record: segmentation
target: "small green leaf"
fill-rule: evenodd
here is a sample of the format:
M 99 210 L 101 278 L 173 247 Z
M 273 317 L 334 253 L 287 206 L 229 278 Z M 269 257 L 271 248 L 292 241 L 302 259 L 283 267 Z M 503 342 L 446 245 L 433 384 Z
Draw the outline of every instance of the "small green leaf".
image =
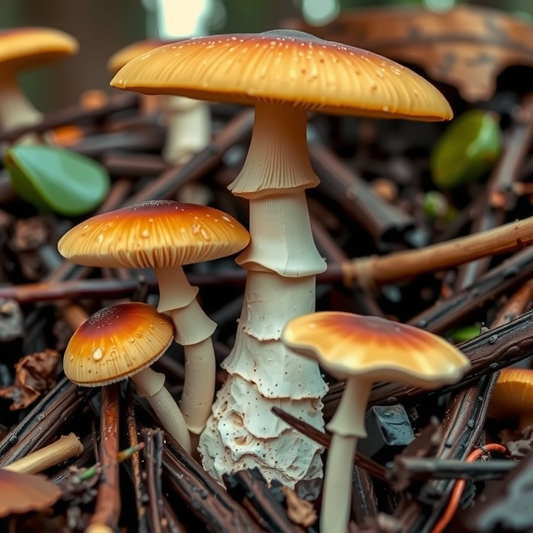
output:
M 480 334 L 481 326 L 480 322 L 475 324 L 465 326 L 458 328 L 449 331 L 446 337 L 450 339 L 454 342 L 465 342 L 472 339 L 476 337 Z
M 105 199 L 110 187 L 110 179 L 105 168 L 95 161 L 87 157 L 66 149 L 44 145 L 17 145 L 8 149 L 4 157 L 4 163 L 10 175 L 13 187 L 20 198 L 42 210 L 55 212 L 63 215 L 72 216 L 83 215 L 95 209 Z
M 454 120 L 437 141 L 432 153 L 430 162 L 433 181 L 439 189 L 451 189 L 478 179 L 495 165 L 501 152 L 502 146 L 502 136 L 497 115 L 493 113 L 475 109 L 464 113 Z

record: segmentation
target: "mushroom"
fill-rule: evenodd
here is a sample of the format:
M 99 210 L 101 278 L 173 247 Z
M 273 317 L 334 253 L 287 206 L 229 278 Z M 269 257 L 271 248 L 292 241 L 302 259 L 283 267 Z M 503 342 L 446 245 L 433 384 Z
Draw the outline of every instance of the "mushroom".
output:
M 184 346 L 185 362 L 185 384 L 180 406 L 190 432 L 198 436 L 203 429 L 210 412 L 214 394 L 216 365 L 211 336 L 217 325 L 205 315 L 196 299 L 198 288 L 189 284 L 182 266 L 228 256 L 242 250 L 249 242 L 249 233 L 238 221 L 221 211 L 205 206 L 158 200 L 134 205 L 121 209 L 100 214 L 74 227 L 61 238 L 58 244 L 60 254 L 78 264 L 89 266 L 134 268 L 153 268 L 158 279 L 160 295 L 158 311 L 171 313 L 176 329 L 175 340 Z
M 148 368 L 163 355 L 173 340 L 173 329 L 172 321 L 147 304 L 135 302 L 126 302 L 107 307 L 95 313 L 75 331 L 65 350 L 63 365 L 65 376 L 76 385 L 89 387 L 104 386 L 129 378 L 134 382 L 138 395 L 146 398 L 164 427 L 186 450 L 190 453 L 190 440 L 188 430 L 180 410 L 165 385 L 165 375 Z
M 513 368 L 506 368 L 501 370 L 496 384 L 492 392 L 488 410 L 488 417 L 500 421 L 513 421 L 518 422 L 518 430 L 522 431 L 527 428 L 533 426 L 533 369 Z
M 141 110 L 145 116 L 160 109 L 164 123 L 167 127 L 167 134 L 163 151 L 163 158 L 168 162 L 175 165 L 184 164 L 194 155 L 207 147 L 211 140 L 211 112 L 209 104 L 200 101 L 178 96 L 164 96 L 144 95 L 141 99 Z M 156 48 L 165 44 L 165 40 L 155 39 L 148 39 L 134 43 L 123 48 L 112 55 L 107 64 L 108 71 L 115 74 L 127 63 L 136 57 L 147 53 Z
M 470 366 L 469 360 L 456 348 L 441 338 L 419 329 L 377 317 L 362 316 L 343 312 L 321 312 L 297 317 L 286 324 L 281 337 L 283 343 L 300 355 L 314 359 L 337 379 L 346 381 L 346 387 L 338 408 L 327 428 L 333 433 L 327 460 L 320 530 L 329 533 L 346 533 L 348 527 L 350 507 L 351 467 L 356 449 L 357 439 L 367 436 L 364 425 L 366 406 L 373 383 L 379 381 L 395 381 L 430 389 L 457 382 Z
M 41 120 L 42 116 L 26 98 L 17 83 L 16 76 L 20 71 L 35 67 L 42 66 L 68 56 L 75 54 L 78 49 L 78 44 L 75 38 L 59 30 L 48 28 L 36 28 L 30 27 L 4 30 L 0 30 L 0 128 L 9 129 L 36 124 Z
M 317 365 L 292 353 L 279 340 L 280 332 L 288 320 L 313 311 L 315 306 L 315 276 L 327 268 L 313 241 L 304 190 L 317 186 L 319 181 L 310 164 L 306 138 L 307 115 L 309 111 L 391 118 L 406 118 L 429 121 L 451 119 L 452 112 L 444 97 L 428 82 L 405 67 L 375 54 L 292 30 L 275 30 L 259 34 L 224 35 L 195 38 L 159 47 L 130 61 L 113 77 L 112 86 L 145 94 L 166 94 L 255 106 L 255 121 L 250 148 L 242 171 L 230 186 L 231 193 L 249 200 L 251 244 L 236 260 L 247 270 L 245 297 L 234 347 L 223 366 L 230 375 L 217 396 L 212 415 L 200 440 L 204 468 L 216 479 L 239 469 L 258 467 L 268 481 L 274 478 L 291 487 L 299 480 L 321 476 L 320 446 L 291 431 L 270 412 L 275 405 L 317 427 L 323 427 L 320 398 L 327 392 Z
M 61 491 L 59 487 L 47 481 L 43 476 L 17 473 L 4 469 L 0 469 L 0 519 L 11 514 L 21 514 L 33 511 L 42 511 L 49 508 L 57 502 L 61 496 Z

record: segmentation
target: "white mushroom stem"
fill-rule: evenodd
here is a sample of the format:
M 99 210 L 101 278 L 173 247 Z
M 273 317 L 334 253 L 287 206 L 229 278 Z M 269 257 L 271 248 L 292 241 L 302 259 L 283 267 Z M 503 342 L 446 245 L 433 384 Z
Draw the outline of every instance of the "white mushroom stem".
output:
M 20 88 L 15 76 L 8 72 L 0 71 L 0 125 L 3 129 L 10 130 L 18 127 L 34 125 L 40 122 L 42 118 L 42 114 L 34 107 L 26 97 Z
M 155 269 L 160 291 L 160 299 L 158 308 L 159 312 L 170 312 L 176 329 L 175 340 L 184 347 L 185 365 L 185 376 L 184 387 L 180 407 L 189 430 L 192 434 L 199 435 L 202 431 L 209 416 L 214 397 L 216 368 L 216 361 L 211 337 L 216 328 L 216 323 L 207 317 L 196 299 L 198 288 L 190 286 L 182 267 L 172 267 Z
M 176 439 L 179 443 L 187 452 L 191 453 L 191 443 L 187 425 L 181 412 L 172 396 L 165 386 L 165 378 L 164 374 L 156 372 L 150 368 L 145 368 L 130 378 L 135 385 L 137 393 L 140 397 L 144 397 L 148 402 L 154 411 L 166 431 Z
M 223 365 L 230 375 L 218 395 L 205 431 L 201 436 L 200 445 L 204 468 L 216 479 L 220 480 L 223 474 L 245 468 L 258 467 L 267 480 L 277 479 L 292 488 L 298 480 L 322 476 L 321 447 L 292 431 L 272 414 L 271 407 L 279 406 L 318 428 L 322 428 L 321 399 L 327 389 L 316 363 L 293 353 L 280 342 L 281 330 L 290 319 L 315 310 L 315 276 L 327 268 L 313 241 L 304 189 L 318 185 L 318 179 L 311 168 L 306 139 L 307 114 L 305 110 L 271 104 L 261 104 L 256 107 L 255 124 L 250 147 L 244 167 L 230 188 L 235 195 L 249 199 L 251 244 L 236 260 L 248 271 L 244 303 L 233 350 Z
M 78 438 L 73 432 L 68 435 L 60 437 L 57 441 L 34 452 L 2 468 L 10 471 L 27 474 L 36 474 L 44 471 L 51 467 L 59 464 L 74 457 L 78 457 L 83 451 L 83 446 Z
M 323 492 L 322 508 L 320 518 L 320 530 L 330 533 L 345 533 L 348 529 L 350 511 L 353 464 L 358 438 L 363 438 L 367 435 L 364 424 L 366 407 L 372 386 L 372 381 L 351 377 L 346 382 L 346 386 L 336 413 L 326 428 L 333 433 L 328 455 Z
M 211 138 L 211 118 L 210 105 L 204 102 L 177 96 L 161 96 L 161 109 L 164 122 L 167 127 L 167 134 L 163 151 L 163 157 L 167 162 L 177 165 L 184 164 L 194 155 L 209 145 Z

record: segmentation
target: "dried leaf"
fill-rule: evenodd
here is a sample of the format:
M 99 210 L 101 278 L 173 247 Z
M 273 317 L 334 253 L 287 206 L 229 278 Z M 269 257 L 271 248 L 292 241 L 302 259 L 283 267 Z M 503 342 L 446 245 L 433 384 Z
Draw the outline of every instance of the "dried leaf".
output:
M 54 350 L 47 350 L 44 352 L 40 352 L 26 356 L 21 359 L 15 364 L 16 376 L 13 384 L 8 387 L 0 388 L 0 397 L 13 400 L 10 410 L 18 410 L 26 408 L 31 404 L 39 397 L 41 393 L 50 389 L 55 385 L 55 378 L 59 357 L 59 353 Z
M 470 102 L 476 102 L 491 99 L 496 87 L 496 77 L 509 66 L 533 66 L 533 30 L 531 26 L 517 18 L 498 10 L 472 6 L 458 6 L 448 11 L 438 12 L 414 8 L 389 8 L 347 11 L 330 24 L 318 28 L 310 26 L 299 20 L 292 19 L 285 21 L 284 26 L 308 32 L 325 39 L 336 41 L 367 49 L 403 63 L 419 66 L 433 79 L 456 87 L 464 99 Z

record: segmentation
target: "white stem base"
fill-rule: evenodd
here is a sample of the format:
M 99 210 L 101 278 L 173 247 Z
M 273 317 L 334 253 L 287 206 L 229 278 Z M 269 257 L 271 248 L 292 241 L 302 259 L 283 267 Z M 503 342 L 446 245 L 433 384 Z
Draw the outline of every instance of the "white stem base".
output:
M 342 436 L 333 434 L 328 454 L 328 459 L 323 491 L 322 509 L 320 517 L 320 531 L 331 533 L 347 533 L 350 514 L 353 464 L 358 438 L 353 436 Z
M 258 467 L 263 475 L 269 482 L 275 479 L 292 489 L 299 480 L 318 478 L 322 477 L 322 464 L 320 456 L 323 448 L 291 428 L 271 412 L 272 407 L 276 406 L 321 430 L 323 426 L 322 413 L 322 404 L 320 400 L 308 398 L 297 400 L 289 398 L 265 399 L 253 384 L 234 374 L 228 379 L 219 393 L 213 407 L 213 414 L 200 438 L 199 449 L 201 453 L 204 468 L 216 481 L 221 481 L 222 475 L 244 469 Z
M 147 368 L 130 378 L 134 383 L 136 387 L 138 395 L 146 398 L 152 408 L 166 431 L 176 439 L 179 443 L 187 452 L 191 453 L 191 444 L 188 430 L 183 416 L 175 401 L 168 390 L 164 386 L 165 378 L 163 374 L 155 372 L 151 368 Z

